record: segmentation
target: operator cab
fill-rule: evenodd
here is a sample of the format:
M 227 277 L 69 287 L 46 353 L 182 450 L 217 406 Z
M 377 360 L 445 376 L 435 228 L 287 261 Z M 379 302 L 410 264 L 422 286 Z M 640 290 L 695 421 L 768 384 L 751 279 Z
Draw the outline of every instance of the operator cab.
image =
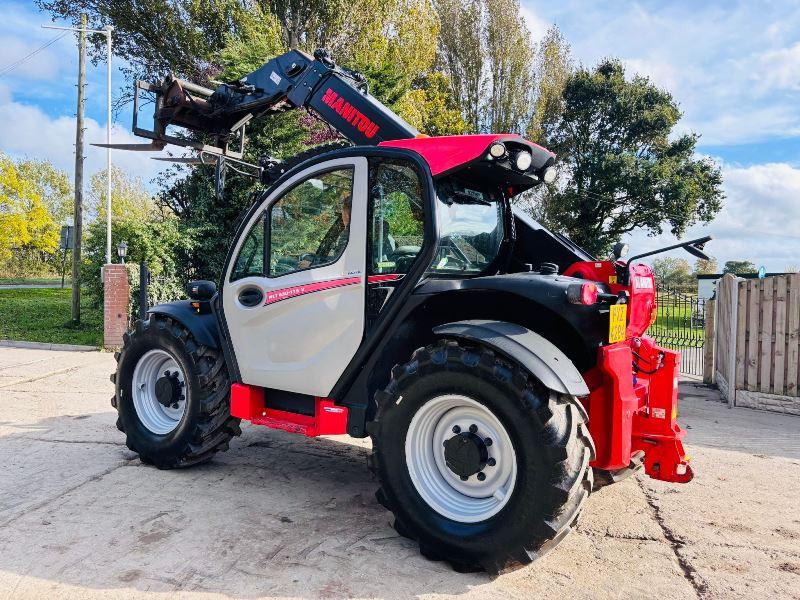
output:
M 505 168 L 487 150 L 498 136 L 474 136 L 482 139 L 474 157 L 461 166 L 439 162 L 403 148 L 355 148 L 332 152 L 289 173 L 254 205 L 232 250 L 222 285 L 222 308 L 243 383 L 326 398 L 367 337 L 383 317 L 397 290 L 408 285 L 412 289 L 423 279 L 462 279 L 497 273 L 510 245 L 510 205 L 505 189 L 486 174 L 488 169 L 506 174 L 515 168 L 513 157 Z M 548 152 L 535 164 L 522 165 L 540 170 L 551 156 Z M 538 176 L 529 173 L 527 185 L 534 185 Z M 523 187 L 522 172 L 516 172 L 518 186 Z M 430 147 L 431 138 L 419 140 Z M 523 143 L 516 137 L 508 145 Z M 434 175 L 437 168 L 449 171 Z

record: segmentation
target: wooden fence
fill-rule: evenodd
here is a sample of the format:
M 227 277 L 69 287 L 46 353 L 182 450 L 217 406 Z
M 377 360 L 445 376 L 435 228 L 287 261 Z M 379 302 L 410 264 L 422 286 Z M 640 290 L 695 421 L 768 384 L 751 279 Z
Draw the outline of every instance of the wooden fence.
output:
M 743 280 L 727 275 L 718 284 L 715 312 L 713 369 L 716 382 L 732 405 L 768 408 L 800 414 L 798 383 L 800 376 L 800 274 Z

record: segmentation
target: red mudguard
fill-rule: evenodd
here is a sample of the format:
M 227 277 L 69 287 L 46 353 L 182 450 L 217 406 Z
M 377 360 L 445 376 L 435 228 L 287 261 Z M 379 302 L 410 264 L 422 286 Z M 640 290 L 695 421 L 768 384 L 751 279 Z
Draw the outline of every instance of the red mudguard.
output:
M 597 448 L 597 455 L 592 467 L 613 471 L 629 467 L 633 453 L 645 452 L 644 464 L 646 473 L 656 479 L 684 484 L 692 479 L 693 473 L 681 442 L 685 432 L 677 425 L 678 378 L 680 357 L 677 352 L 659 347 L 650 338 L 642 337 L 599 348 L 597 365 L 584 375 L 591 394 L 584 400 L 589 416 L 589 428 Z

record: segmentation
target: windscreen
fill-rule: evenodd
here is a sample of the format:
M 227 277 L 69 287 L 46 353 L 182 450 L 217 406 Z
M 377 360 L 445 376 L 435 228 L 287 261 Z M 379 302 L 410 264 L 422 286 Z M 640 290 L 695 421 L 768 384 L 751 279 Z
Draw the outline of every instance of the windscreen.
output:
M 439 238 L 439 244 L 433 261 L 429 269 L 429 274 L 462 275 L 481 274 L 496 258 L 504 236 L 503 221 L 503 204 L 499 192 L 451 176 L 438 182 L 437 187 L 436 214 Z

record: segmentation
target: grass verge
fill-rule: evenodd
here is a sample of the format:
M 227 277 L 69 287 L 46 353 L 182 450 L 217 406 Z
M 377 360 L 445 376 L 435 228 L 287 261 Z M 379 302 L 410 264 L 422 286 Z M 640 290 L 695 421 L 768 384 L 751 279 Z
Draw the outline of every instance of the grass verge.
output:
M 4 278 L 0 277 L 0 285 L 61 285 L 61 281 L 60 277 L 55 278 L 51 277 L 31 278 Z M 70 277 L 65 278 L 65 285 L 70 286 Z
M 81 312 L 81 323 L 77 325 L 71 324 L 71 289 L 1 289 L 0 294 L 0 339 L 67 344 L 102 346 L 103 312 L 102 307 L 93 307 L 82 293 Z

